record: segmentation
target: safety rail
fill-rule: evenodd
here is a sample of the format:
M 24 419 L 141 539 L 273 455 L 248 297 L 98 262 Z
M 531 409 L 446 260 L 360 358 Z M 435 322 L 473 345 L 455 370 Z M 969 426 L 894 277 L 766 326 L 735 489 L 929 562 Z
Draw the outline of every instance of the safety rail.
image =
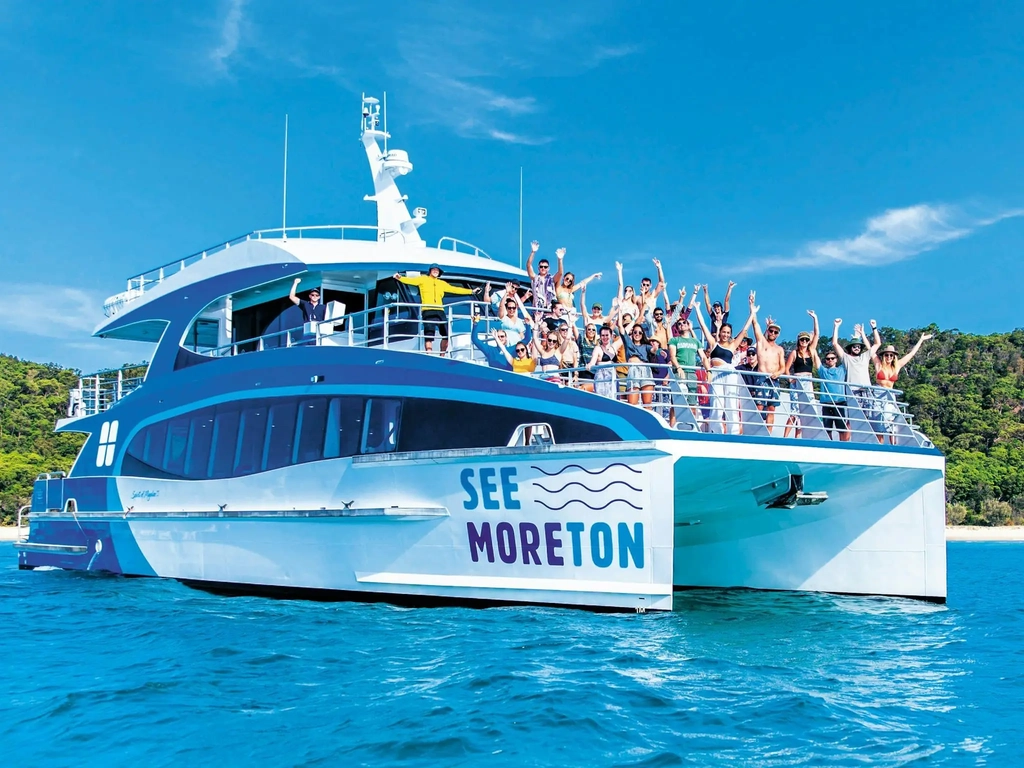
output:
M 171 276 L 215 254 L 252 239 L 277 239 L 286 240 L 290 237 L 298 239 L 308 238 L 371 241 L 385 241 L 399 237 L 404 244 L 407 238 L 400 230 L 382 229 L 374 225 L 345 225 L 319 225 L 255 230 L 128 278 L 126 290 L 107 299 L 103 306 L 105 317 L 112 317 L 122 310 L 126 305 L 136 300 Z M 491 256 L 473 244 L 454 238 L 445 236 L 438 241 L 437 249 L 470 254 L 492 260 Z M 448 249 L 443 246 L 450 243 Z
M 118 401 L 140 387 L 145 379 L 145 372 L 138 376 L 137 372 L 146 368 L 145 364 L 126 366 L 122 368 L 105 370 L 80 378 L 77 387 L 70 391 L 67 413 L 68 418 L 75 418 L 94 415 L 107 410 Z
M 450 237 L 446 236 L 440 238 L 436 247 L 439 250 L 450 250 L 454 252 L 470 254 L 490 260 L 494 259 L 484 250 L 468 242 Z M 443 247 L 445 243 L 450 243 L 451 247 L 447 249 Z M 467 250 L 459 250 L 464 247 Z
M 584 366 L 523 374 L 561 386 L 569 386 L 644 408 L 678 429 L 711 433 L 781 437 L 923 447 L 932 447 L 932 443 L 917 427 L 899 390 L 873 386 L 860 387 L 807 376 L 781 376 L 774 380 L 756 372 L 740 371 L 731 367 L 711 369 L 679 367 L 674 373 L 669 364 L 635 363 L 607 363 L 590 368 Z M 203 354 L 219 357 L 293 346 L 332 346 L 377 348 L 426 354 L 419 303 L 398 302 L 320 323 L 314 323 L 209 350 Z M 494 344 L 492 332 L 501 326 L 482 301 L 470 300 L 446 305 L 448 347 L 446 358 L 485 365 L 489 358 L 473 341 L 474 324 L 481 344 Z M 514 354 L 514 344 L 509 345 L 510 354 Z
M 613 363 L 533 372 L 526 375 L 560 386 L 580 389 L 646 409 L 677 429 L 709 433 L 819 440 L 934 448 L 929 438 L 917 427 L 906 403 L 899 399 L 902 391 L 874 386 L 861 387 L 807 376 L 781 376 L 771 385 L 765 375 L 728 368 L 711 369 L 681 366 L 674 372 L 669 364 Z M 822 389 L 822 385 L 837 386 L 836 395 Z M 753 380 L 748 384 L 743 378 L 744 373 Z

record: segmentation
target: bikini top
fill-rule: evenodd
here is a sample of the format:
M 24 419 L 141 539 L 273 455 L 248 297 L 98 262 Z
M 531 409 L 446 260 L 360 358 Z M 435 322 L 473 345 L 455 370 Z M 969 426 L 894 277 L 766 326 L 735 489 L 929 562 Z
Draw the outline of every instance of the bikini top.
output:
M 732 363 L 733 359 L 733 351 L 726 349 L 721 346 L 716 344 L 709 355 L 711 359 L 719 359 L 726 363 Z
M 602 357 L 602 362 L 609 362 L 616 361 L 617 357 L 616 350 L 612 347 L 606 347 L 602 345 L 601 347 Z
M 798 355 L 795 358 L 791 370 L 791 374 L 811 374 L 813 371 L 813 357 L 802 357 Z
M 898 381 L 898 372 L 894 370 L 891 375 L 891 376 L 881 369 L 876 369 L 876 379 L 880 382 L 885 382 L 887 381 L 894 384 Z
M 560 362 L 557 356 L 551 356 L 547 357 L 541 356 L 537 356 L 537 364 L 541 366 L 545 366 L 554 365 L 556 368 L 560 366 Z

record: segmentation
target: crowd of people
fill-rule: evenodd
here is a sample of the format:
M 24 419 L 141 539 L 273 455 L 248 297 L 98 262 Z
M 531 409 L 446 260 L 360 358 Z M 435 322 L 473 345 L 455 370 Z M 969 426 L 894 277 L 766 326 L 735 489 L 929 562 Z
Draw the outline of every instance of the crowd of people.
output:
M 840 342 L 841 319 L 834 319 L 830 347 L 819 353 L 820 324 L 814 310 L 808 310 L 812 329 L 798 332 L 795 347 L 788 351 L 778 342 L 782 329 L 770 315 L 761 322 L 755 292 L 749 293 L 747 317 L 737 333 L 730 321 L 734 283 L 730 281 L 722 301 L 712 301 L 707 285 L 695 285 L 690 296 L 684 287 L 671 302 L 661 263 L 653 258 L 657 281 L 643 276 L 638 289 L 624 284 L 622 263 L 616 263 L 618 289 L 607 310 L 599 301 L 587 306 L 587 286 L 603 277 L 599 271 L 580 281 L 565 266 L 565 248 L 558 248 L 555 272 L 547 258 L 537 258 L 540 243 L 533 241 L 527 264 L 529 286 L 509 282 L 497 290 L 489 283 L 482 292 L 483 313 L 474 317 L 472 342 L 492 367 L 537 376 L 556 384 L 584 389 L 660 412 L 672 425 L 686 407 L 703 430 L 739 434 L 755 423 L 799 438 L 811 423 L 822 424 L 829 438 L 849 442 L 851 435 L 851 407 L 856 406 L 866 419 L 880 425 L 879 439 L 892 438 L 899 411 L 893 392 L 902 370 L 931 336 L 924 333 L 910 351 L 900 356 L 893 346 L 884 346 L 875 321 L 870 320 L 870 339 L 861 325 L 854 325 L 852 341 Z M 435 325 L 442 336 L 442 350 L 447 348 L 442 295 L 472 293 L 440 281 L 441 268 L 433 266 L 427 275 L 439 285 L 423 297 L 423 322 Z M 424 279 L 395 277 L 410 284 Z M 786 419 L 776 426 L 777 411 Z

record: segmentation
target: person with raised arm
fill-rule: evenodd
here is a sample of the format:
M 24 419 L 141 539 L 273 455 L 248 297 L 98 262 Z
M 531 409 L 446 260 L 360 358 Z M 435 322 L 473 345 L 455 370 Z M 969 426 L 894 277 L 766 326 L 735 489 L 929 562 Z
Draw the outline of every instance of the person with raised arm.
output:
M 599 327 L 610 321 L 610 316 L 603 315 L 603 305 L 595 301 L 589 308 L 590 315 L 585 315 L 585 322 Z M 588 306 L 586 296 L 586 283 L 581 286 L 580 312 L 582 314 L 588 311 Z
M 507 282 L 502 299 L 498 306 L 498 314 L 500 325 L 507 333 L 510 345 L 513 345 L 525 336 L 527 329 L 526 323 L 520 316 L 520 311 L 528 319 L 529 315 L 512 282 Z
M 870 320 L 874 343 L 869 343 L 861 324 L 855 324 L 852 340 L 843 347 L 839 341 L 839 330 L 842 320 L 838 318 L 834 323 L 832 342 L 839 361 L 847 370 L 847 383 L 849 387 L 849 394 L 858 400 L 858 404 L 868 413 L 871 409 L 872 389 L 869 367 L 869 363 L 881 346 L 881 339 L 875 319 Z
M 562 306 L 568 309 L 573 320 L 575 320 L 576 310 L 574 296 L 576 291 L 585 291 L 586 286 L 594 280 L 603 277 L 601 272 L 594 273 L 579 283 L 575 283 L 575 275 L 571 272 L 565 272 L 564 276 L 556 287 L 556 301 Z M 585 313 L 587 308 L 585 304 L 581 304 L 580 313 Z
M 292 303 L 299 307 L 302 313 L 304 323 L 313 322 L 321 322 L 325 320 L 325 306 L 320 301 L 320 289 L 315 287 L 310 290 L 308 294 L 308 300 L 300 299 L 295 292 L 302 279 L 297 277 L 293 281 L 290 292 L 288 297 Z
M 424 330 L 424 348 L 429 355 L 432 351 L 435 331 L 441 336 L 441 355 L 446 354 L 448 347 L 448 320 L 444 301 L 445 295 L 473 295 L 477 290 L 454 286 L 441 279 L 442 271 L 439 265 L 435 263 L 429 266 L 428 274 L 411 277 L 395 273 L 393 277 L 401 283 L 414 286 L 419 289 L 421 309 L 421 320 Z
M 847 411 L 848 388 L 846 383 L 848 375 L 847 367 L 840 362 L 842 353 L 838 341 L 838 330 L 843 320 L 836 318 L 834 322 L 832 341 L 832 348 L 827 351 L 822 359 L 822 365 L 818 370 L 818 375 L 821 380 L 820 389 L 820 400 L 822 407 L 822 418 L 824 429 L 831 439 L 834 432 L 840 441 L 849 443 L 851 436 Z
M 536 273 L 533 267 L 533 260 L 540 246 L 539 242 L 535 240 L 531 242 L 531 251 L 526 264 L 526 270 L 531 282 L 534 299 L 534 306 L 548 311 L 556 300 L 556 287 L 562 278 L 563 264 L 566 248 L 557 249 L 556 254 L 559 266 L 556 275 L 551 274 L 549 261 L 544 258 L 539 259 Z
M 503 370 L 512 371 L 511 356 L 507 350 L 508 340 L 506 330 L 499 328 L 490 333 L 487 341 L 482 337 L 480 317 L 475 313 L 472 318 L 473 327 L 471 333 L 471 339 L 473 344 L 484 356 L 489 366 Z
M 618 320 L 618 326 L 626 363 L 628 368 L 626 375 L 626 383 L 627 401 L 634 406 L 641 400 L 645 408 L 649 407 L 653 400 L 654 383 L 649 365 L 650 345 L 642 323 L 638 320 L 633 323 L 630 315 L 620 314 Z
M 729 434 L 742 434 L 742 427 L 739 408 L 743 382 L 733 363 L 733 359 L 743 337 L 752 324 L 758 309 L 755 305 L 753 291 L 750 297 L 750 314 L 740 333 L 734 338 L 732 324 L 724 323 L 715 337 L 704 321 L 695 291 L 690 303 L 705 337 L 709 351 L 708 355 L 712 366 L 710 386 L 711 390 L 711 410 L 709 422 L 715 429 L 722 429 Z
M 710 299 L 707 283 L 702 286 L 704 301 L 708 314 L 711 329 L 715 335 L 721 326 L 729 322 L 731 298 L 731 294 L 737 283 L 730 281 L 728 285 L 724 300 L 724 303 L 716 301 L 713 304 Z
M 770 436 L 774 425 L 775 412 L 781 401 L 780 394 L 779 377 L 785 374 L 786 366 L 786 356 L 784 348 L 776 342 L 782 329 L 770 316 L 766 318 L 765 332 L 762 333 L 755 311 L 753 321 L 758 371 L 766 376 L 762 381 L 763 391 L 763 410 L 766 426 Z M 750 307 L 753 308 L 756 294 L 752 291 L 749 298 Z
M 640 285 L 641 287 L 640 294 L 635 297 L 635 301 L 638 313 L 642 316 L 651 314 L 655 307 L 658 295 L 665 291 L 666 284 L 661 263 L 659 259 L 655 258 L 651 260 L 657 269 L 658 281 L 652 292 L 651 278 L 647 277 L 642 278 Z
M 886 391 L 878 398 L 881 402 L 881 413 L 883 426 L 890 437 L 890 441 L 894 444 L 896 440 L 895 429 L 895 424 L 899 411 L 895 395 L 893 391 L 898 380 L 900 372 L 916 355 L 925 341 L 933 338 L 933 334 L 924 333 L 907 354 L 897 359 L 897 352 L 893 345 L 886 346 L 880 353 L 873 356 L 875 371 L 876 385 Z M 882 436 L 878 435 L 881 443 Z
M 817 346 L 820 335 L 819 322 L 814 310 L 807 310 L 808 315 L 812 318 L 813 326 L 812 332 L 802 331 L 797 335 L 797 346 L 789 355 L 786 361 L 786 374 L 789 378 L 790 386 L 790 414 L 784 433 L 784 437 L 789 437 L 791 429 L 795 429 L 795 438 L 801 438 L 804 419 L 799 414 L 800 405 L 805 403 L 813 407 L 814 400 L 813 377 L 814 371 L 822 366 L 817 351 Z
M 594 375 L 594 390 L 596 394 L 612 399 L 616 399 L 617 392 L 616 371 L 614 364 L 617 360 L 618 352 L 622 345 L 622 340 L 613 338 L 612 328 L 603 325 L 599 330 L 598 344 L 594 349 L 587 367 Z
M 673 335 L 669 342 L 670 361 L 682 394 L 681 402 L 673 404 L 680 407 L 684 402 L 697 417 L 697 363 L 698 355 L 701 350 L 700 344 L 696 338 L 689 318 L 690 308 L 686 306 L 685 317 L 678 318 L 672 325 Z M 669 420 L 671 425 L 675 424 L 675 406 L 671 411 Z M 677 318 L 680 313 L 677 307 Z M 681 297 L 686 293 L 681 291 Z

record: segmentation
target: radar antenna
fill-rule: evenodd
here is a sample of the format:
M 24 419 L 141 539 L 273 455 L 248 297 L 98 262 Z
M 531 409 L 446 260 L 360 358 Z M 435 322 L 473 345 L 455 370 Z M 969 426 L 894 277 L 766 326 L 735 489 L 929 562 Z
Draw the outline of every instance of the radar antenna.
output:
M 378 240 L 426 246 L 417 229 L 426 222 L 427 210 L 421 207 L 415 209 L 414 215 L 410 216 L 406 203 L 407 197 L 401 194 L 396 183 L 397 177 L 406 175 L 414 169 L 406 151 L 399 149 L 388 149 L 389 136 L 386 126 L 386 96 L 385 92 L 383 115 L 379 98 L 362 94 L 362 109 L 361 137 L 369 162 L 374 184 L 374 194 L 363 198 L 376 203 L 377 215 Z M 378 141 L 383 141 L 383 151 Z

